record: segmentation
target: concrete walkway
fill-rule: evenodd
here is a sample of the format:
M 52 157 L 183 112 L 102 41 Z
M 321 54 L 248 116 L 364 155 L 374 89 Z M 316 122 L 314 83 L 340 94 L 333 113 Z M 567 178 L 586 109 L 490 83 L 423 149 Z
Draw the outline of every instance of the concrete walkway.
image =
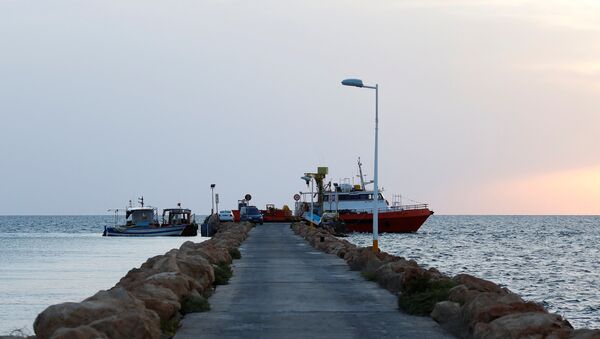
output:
M 255 227 L 240 249 L 243 258 L 234 262 L 233 268 L 234 274 L 228 285 L 218 286 L 215 294 L 209 300 L 213 309 L 209 312 L 188 314 L 183 320 L 175 339 L 202 338 L 422 338 L 451 338 L 434 321 L 427 317 L 410 316 L 397 309 L 396 297 L 373 282 L 366 281 L 358 272 L 350 271 L 344 260 L 312 248 L 306 241 L 292 232 L 288 224 L 266 224 Z

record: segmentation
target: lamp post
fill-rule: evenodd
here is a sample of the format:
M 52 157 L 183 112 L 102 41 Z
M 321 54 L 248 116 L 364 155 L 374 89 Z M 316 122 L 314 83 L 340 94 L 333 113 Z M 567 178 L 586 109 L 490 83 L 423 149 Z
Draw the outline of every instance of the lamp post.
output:
M 373 251 L 378 253 L 378 202 L 379 198 L 378 181 L 378 84 L 375 84 L 375 86 L 367 86 L 363 84 L 362 80 L 358 79 L 344 79 L 341 83 L 346 86 L 350 86 L 362 88 L 374 89 L 376 94 L 375 107 L 375 139 L 374 162 L 374 178 L 373 221 Z
M 214 213 L 214 189 L 216 185 L 215 184 L 211 184 L 210 186 L 211 190 L 211 215 L 215 214 Z
M 215 195 L 215 203 L 216 207 L 215 211 L 217 215 L 218 217 L 219 215 L 219 207 L 218 209 L 219 203 L 219 195 L 217 192 Z

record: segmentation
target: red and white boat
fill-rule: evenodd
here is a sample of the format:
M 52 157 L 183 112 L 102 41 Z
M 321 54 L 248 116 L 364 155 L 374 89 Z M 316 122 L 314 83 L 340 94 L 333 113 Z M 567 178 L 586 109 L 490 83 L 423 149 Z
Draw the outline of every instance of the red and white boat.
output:
M 374 192 L 365 187 L 373 181 L 365 182 L 362 172 L 360 158 L 358 162 L 361 185 L 354 185 L 347 183 L 329 185 L 323 191 L 322 200 L 322 213 L 336 213 L 338 218 L 345 223 L 348 230 L 355 232 L 372 232 L 373 216 Z M 429 209 L 427 204 L 402 205 L 400 196 L 394 196 L 394 200 L 391 205 L 380 191 L 377 205 L 379 216 L 378 230 L 382 233 L 407 233 L 416 232 L 433 212 Z

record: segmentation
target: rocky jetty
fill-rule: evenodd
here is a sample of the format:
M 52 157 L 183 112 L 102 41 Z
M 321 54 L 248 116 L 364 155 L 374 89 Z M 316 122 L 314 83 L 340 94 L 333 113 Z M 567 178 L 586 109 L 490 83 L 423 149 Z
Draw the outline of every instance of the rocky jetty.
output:
M 167 324 L 177 323 L 181 315 L 183 301 L 196 297 L 208 297 L 212 293 L 215 280 L 215 271 L 224 264 L 229 264 L 232 260 L 231 253 L 236 253 L 237 249 L 246 238 L 252 226 L 248 223 L 226 223 L 217 226 L 217 231 L 212 239 L 200 243 L 186 242 L 178 249 L 174 249 L 164 254 L 150 258 L 139 268 L 132 269 L 110 290 L 99 292 L 81 302 L 70 302 L 50 306 L 38 315 L 34 323 L 34 330 L 38 339 L 95 338 L 123 338 L 133 339 L 138 338 L 157 339 L 161 337 Z
M 351 269 L 361 271 L 365 278 L 376 281 L 379 285 L 398 295 L 399 307 L 414 314 L 429 315 L 448 331 L 459 338 L 566 338 L 575 339 L 600 338 L 600 330 L 574 330 L 570 324 L 559 315 L 550 313 L 540 304 L 524 300 L 516 294 L 492 282 L 465 274 L 460 274 L 453 277 L 446 276 L 434 268 L 426 269 L 418 265 L 415 261 L 391 255 L 384 252 L 374 253 L 371 247 L 359 247 L 345 240 L 335 237 L 330 231 L 313 227 L 304 223 L 296 223 L 291 226 L 295 233 L 306 239 L 313 247 L 342 258 L 347 262 Z

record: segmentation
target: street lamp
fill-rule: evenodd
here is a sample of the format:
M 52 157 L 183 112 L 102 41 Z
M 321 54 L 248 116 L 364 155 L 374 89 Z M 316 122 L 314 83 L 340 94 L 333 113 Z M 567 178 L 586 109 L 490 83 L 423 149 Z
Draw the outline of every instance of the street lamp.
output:
M 375 86 L 367 86 L 363 84 L 362 80 L 358 79 L 344 79 L 341 83 L 346 86 L 350 86 L 362 88 L 375 89 L 376 98 L 375 103 L 375 140 L 374 163 L 374 183 L 373 216 L 373 251 L 378 253 L 378 200 L 379 196 L 378 183 L 378 84 L 375 84 Z
M 313 178 L 309 176 L 302 176 L 301 179 L 305 180 L 305 181 L 308 187 L 309 181 L 311 185 L 311 204 L 310 206 L 311 222 L 313 221 L 314 201 L 314 195 L 313 191 L 314 189 L 314 185 L 312 180 Z
M 211 190 L 211 197 L 212 201 L 211 206 L 211 215 L 214 214 L 214 189 L 216 185 L 215 184 L 211 184 L 210 186 Z

